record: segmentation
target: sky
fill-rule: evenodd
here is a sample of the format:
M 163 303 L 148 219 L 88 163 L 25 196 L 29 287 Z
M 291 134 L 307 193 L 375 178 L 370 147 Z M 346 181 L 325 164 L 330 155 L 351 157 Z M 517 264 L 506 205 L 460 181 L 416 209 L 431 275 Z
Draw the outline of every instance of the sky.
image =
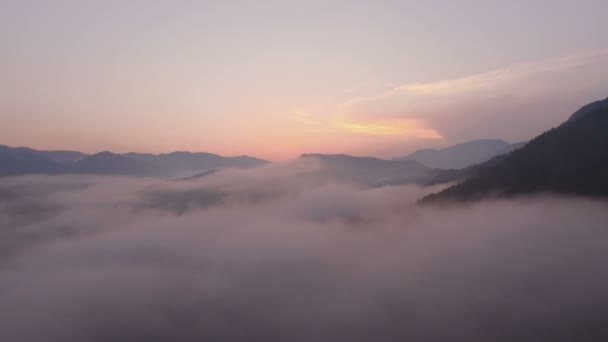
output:
M 304 153 L 342 153 L 388 157 L 405 154 L 419 148 L 447 146 L 474 139 L 499 138 L 511 142 L 525 141 L 560 123 L 583 104 L 608 97 L 608 27 L 608 2 L 603 0 L 423 1 L 250 1 L 22 0 L 0 0 L 0 144 L 47 149 L 70 149 L 93 153 L 105 150 L 122 153 L 132 151 L 157 153 L 181 150 L 213 152 L 224 155 L 251 155 L 272 160 L 288 160 Z

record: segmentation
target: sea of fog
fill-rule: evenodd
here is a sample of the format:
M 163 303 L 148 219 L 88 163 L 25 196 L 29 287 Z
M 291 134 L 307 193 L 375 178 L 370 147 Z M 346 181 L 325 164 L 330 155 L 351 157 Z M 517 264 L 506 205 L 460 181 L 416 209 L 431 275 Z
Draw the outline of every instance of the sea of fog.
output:
M 440 207 L 414 205 L 419 198 L 440 188 L 405 186 L 374 188 L 304 177 L 306 165 L 278 164 L 247 171 L 225 170 L 196 180 L 179 181 L 138 178 L 80 176 L 31 176 L 0 179 L 0 341 L 367 341 L 596 341 L 608 338 L 608 203 L 547 195 Z

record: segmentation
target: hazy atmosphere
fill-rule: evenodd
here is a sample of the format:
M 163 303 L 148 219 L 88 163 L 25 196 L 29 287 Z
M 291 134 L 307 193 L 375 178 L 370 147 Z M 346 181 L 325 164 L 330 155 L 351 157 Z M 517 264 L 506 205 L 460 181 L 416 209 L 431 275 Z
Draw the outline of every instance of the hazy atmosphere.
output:
M 440 147 L 479 138 L 500 138 L 513 143 L 529 139 L 564 120 L 581 105 L 604 97 L 608 84 L 608 41 L 607 2 L 599 0 L 569 1 L 293 1 L 58 1 L 6 0 L 0 1 L 0 71 L 4 80 L 0 85 L 0 133 L 4 144 L 45 149 L 77 149 L 91 154 L 102 151 L 163 153 L 176 150 L 209 151 L 225 155 L 248 154 L 271 160 L 287 160 L 307 152 L 387 156 L 408 153 L 423 147 Z
M 509 201 L 482 202 L 469 207 L 415 208 L 409 204 L 427 190 L 412 186 L 366 190 L 349 184 L 300 182 L 298 174 L 315 165 L 285 165 L 250 171 L 212 175 L 204 181 L 177 184 L 162 181 L 91 177 L 27 177 L 1 181 L 2 207 L 0 308 L 0 334 L 6 341 L 194 341 L 207 340 L 322 341 L 423 340 L 536 341 L 539 335 L 551 341 L 571 341 L 576 337 L 607 336 L 601 320 L 608 318 L 608 272 L 605 267 L 608 203 L 546 196 Z
M 608 34 L 608 1 L 531 0 L 329 1 L 0 0 L 0 342 L 406 342 L 537 342 L 608 341 Z

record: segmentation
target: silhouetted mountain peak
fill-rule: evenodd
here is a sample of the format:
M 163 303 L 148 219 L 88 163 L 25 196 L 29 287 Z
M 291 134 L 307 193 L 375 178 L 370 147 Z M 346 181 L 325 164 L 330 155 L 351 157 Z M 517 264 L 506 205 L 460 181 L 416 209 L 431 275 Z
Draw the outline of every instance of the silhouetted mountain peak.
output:
M 216 157 L 220 158 L 222 157 L 216 154 L 204 152 L 200 152 L 180 151 L 175 151 L 168 153 L 164 154 L 160 154 L 160 156 L 164 156 L 185 157 L 189 157 L 193 156 L 204 157 Z
M 475 174 L 462 183 L 451 187 L 435 195 L 428 196 L 422 202 L 475 200 L 492 196 L 508 196 L 546 192 L 599 197 L 608 197 L 608 125 L 608 99 L 587 105 L 575 113 L 567 122 L 538 136 L 524 146 L 501 158 L 496 158 L 476 167 Z
M 69 166 L 68 171 L 70 173 L 98 174 L 105 175 L 161 175 L 161 170 L 153 165 L 118 154 L 107 151 L 104 151 L 84 158 L 76 162 Z
M 479 139 L 440 149 L 422 149 L 403 157 L 397 157 L 392 160 L 415 160 L 428 167 L 434 168 L 451 169 L 460 169 L 484 162 L 496 156 L 510 152 L 515 149 L 521 147 L 522 143 L 516 144 L 511 144 L 499 139 Z
M 90 156 L 87 158 L 121 158 L 119 157 L 125 158 L 118 154 L 117 154 L 107 151 L 104 151 L 97 153 Z
M 61 172 L 61 165 L 35 150 L 23 147 L 14 148 L 8 146 L 0 145 L 0 176 L 7 176 L 29 174 L 56 174 Z
M 608 110 L 608 97 L 606 99 L 594 102 L 584 106 L 571 115 L 569 119 L 564 123 L 570 123 L 578 120 L 583 118 L 592 113 L 602 113 L 602 110 Z
M 249 156 L 223 157 L 213 153 L 178 151 L 158 155 L 146 153 L 132 153 L 121 154 L 105 151 L 90 155 L 75 151 L 42 151 L 24 147 L 12 147 L 0 145 L 0 176 L 6 176 L 38 173 L 43 174 L 55 174 L 70 173 L 116 175 L 175 176 L 182 176 L 203 173 L 207 171 L 225 168 L 250 168 L 260 166 L 270 162 Z
M 247 156 L 231 157 L 224 157 L 216 154 L 203 152 L 175 151 L 173 152 L 155 155 L 156 154 L 128 153 L 125 156 L 154 165 L 167 171 L 171 176 L 178 177 L 182 177 L 215 169 L 230 168 L 250 168 L 260 166 L 268 163 L 268 161 Z
M 400 161 L 383 159 L 372 157 L 358 157 L 345 154 L 328 154 L 310 153 L 308 154 L 302 154 L 298 159 L 312 159 L 319 160 L 320 164 L 318 169 L 311 174 L 319 179 L 330 179 L 334 181 L 352 183 L 374 187 L 389 185 L 409 184 L 413 183 L 418 184 L 431 184 L 441 181 L 444 171 L 429 168 L 414 160 L 406 160 Z

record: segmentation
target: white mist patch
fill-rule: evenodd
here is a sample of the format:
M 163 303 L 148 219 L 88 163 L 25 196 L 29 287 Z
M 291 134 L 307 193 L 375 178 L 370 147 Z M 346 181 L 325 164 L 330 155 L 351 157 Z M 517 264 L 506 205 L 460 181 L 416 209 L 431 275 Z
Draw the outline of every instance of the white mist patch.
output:
M 602 202 L 544 196 L 445 208 L 417 207 L 411 203 L 438 189 L 409 186 L 369 189 L 351 185 L 321 182 L 300 176 L 305 168 L 281 165 L 248 171 L 223 171 L 192 182 L 106 177 L 28 177 L 0 179 L 0 340 L 5 341 L 412 341 L 569 341 L 584 338 L 597 340 L 608 335 L 603 323 L 608 316 L 608 269 L 604 266 L 608 253 L 608 205 Z

